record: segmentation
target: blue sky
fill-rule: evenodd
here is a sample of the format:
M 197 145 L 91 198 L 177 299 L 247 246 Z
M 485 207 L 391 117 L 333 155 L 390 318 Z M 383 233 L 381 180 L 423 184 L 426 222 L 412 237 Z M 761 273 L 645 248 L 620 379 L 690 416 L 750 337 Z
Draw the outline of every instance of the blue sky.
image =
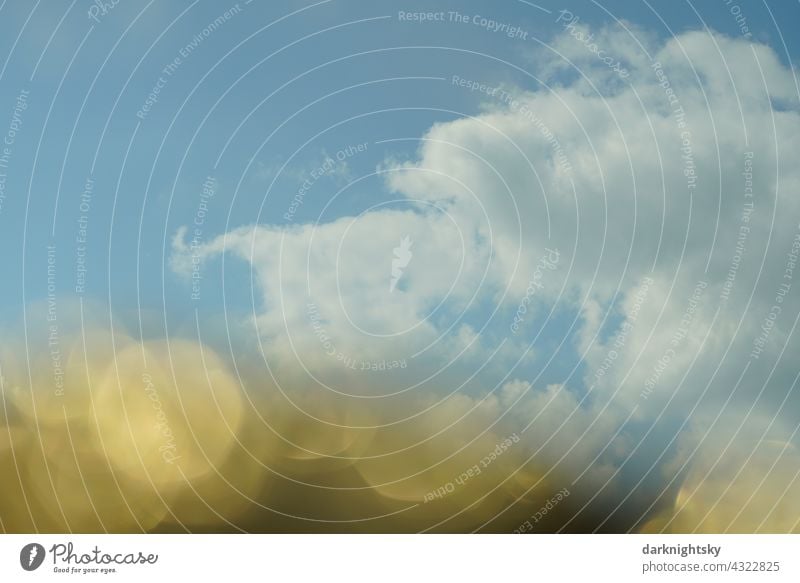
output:
M 95 24 L 79 4 L 37 5 L 10 2 L 3 20 L 9 31 L 23 31 L 17 43 L 15 34 L 3 34 L 4 111 L 12 111 L 18 88 L 31 91 L 30 105 L 14 149 L 14 172 L 9 178 L 9 192 L 19 193 L 5 203 L 6 216 L 23 217 L 32 169 L 27 237 L 30 242 L 47 241 L 55 223 L 55 239 L 63 250 L 72 242 L 78 196 L 91 173 L 97 189 L 91 212 L 92 248 L 87 290 L 98 294 L 106 289 L 110 218 L 116 197 L 114 282 L 120 282 L 111 298 L 130 303 L 137 246 L 143 258 L 161 258 L 164 231 L 171 232 L 193 215 L 198 187 L 209 173 L 219 177 L 218 212 L 210 212 L 204 231 L 211 236 L 224 230 L 234 189 L 251 161 L 230 214 L 229 226 L 247 223 L 259 210 L 261 222 L 277 222 L 299 174 L 344 144 L 370 142 L 370 153 L 347 161 L 357 176 L 374 169 L 387 156 L 410 157 L 414 143 L 372 144 L 403 129 L 407 137 L 419 137 L 433 122 L 453 119 L 457 115 L 434 110 L 369 115 L 329 130 L 332 110 L 337 123 L 370 110 L 419 107 L 475 113 L 479 97 L 455 90 L 446 80 L 389 80 L 401 77 L 447 78 L 457 73 L 489 83 L 508 82 L 536 90 L 533 81 L 490 57 L 525 67 L 536 42 L 503 42 L 476 26 L 434 22 L 422 25 L 399 23 L 393 3 L 327 3 L 265 26 L 309 4 L 286 2 L 240 4 L 242 10 L 183 60 L 131 142 L 138 121 L 134 114 L 160 77 L 160 72 L 202 28 L 225 11 L 212 2 L 178 3 L 171 6 L 121 3 Z M 607 11 L 663 38 L 699 25 L 698 12 L 708 27 L 734 36 L 741 31 L 723 3 L 714 7 L 681 3 L 657 12 L 640 3 L 613 2 L 603 5 Z M 558 10 L 569 8 L 590 26 L 612 22 L 610 15 L 589 2 L 564 7 L 540 3 L 549 13 L 522 2 L 506 2 L 488 7 L 483 3 L 441 2 L 435 10 L 478 14 L 513 23 L 543 42 L 552 38 Z M 797 38 L 774 26 L 798 16 L 794 3 L 772 3 L 766 8 L 744 12 L 753 37 L 775 47 L 782 61 L 797 55 Z M 339 214 L 356 212 L 366 199 L 389 198 L 377 183 L 367 181 L 347 194 Z M 21 257 L 23 221 L 13 220 L 3 228 L 4 245 L 13 257 Z M 290 154 L 318 132 L 325 131 L 294 156 L 286 183 L 279 179 L 262 208 L 266 187 Z M 160 301 L 160 271 L 143 265 L 146 303 Z M 35 274 L 41 245 L 28 250 L 31 297 L 41 297 L 44 289 Z M 245 113 L 252 114 L 214 167 L 221 148 L 216 136 L 228 138 Z M 18 289 L 5 288 L 3 309 L 18 309 L 23 302 Z M 265 144 L 265 140 L 290 113 L 320 97 L 324 100 L 298 114 Z M 273 91 L 312 67 L 319 67 L 255 108 Z M 314 200 L 308 200 L 297 220 L 315 217 Z M 138 217 L 142 216 L 148 235 L 138 244 Z M 179 287 L 171 278 L 164 282 L 169 296 Z M 178 165 L 197 129 L 197 135 L 178 173 Z M 424 4 L 403 6 L 409 11 L 430 7 Z M 123 181 L 117 184 L 129 145 Z M 439 50 L 404 48 L 438 45 Z M 6 268 L 20 274 L 18 261 Z

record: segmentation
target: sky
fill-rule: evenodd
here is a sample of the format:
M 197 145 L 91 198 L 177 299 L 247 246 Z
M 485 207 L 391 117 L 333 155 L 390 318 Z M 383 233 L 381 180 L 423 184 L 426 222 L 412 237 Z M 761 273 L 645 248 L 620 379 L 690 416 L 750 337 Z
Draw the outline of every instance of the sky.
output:
M 14 504 L 0 502 L 0 526 L 5 531 L 514 532 L 797 532 L 800 528 L 798 352 L 800 222 L 798 152 L 800 137 L 798 3 L 674 2 L 383 1 L 117 2 L 5 0 L 0 6 L 0 231 L 6 285 L 0 286 L 0 467 Z

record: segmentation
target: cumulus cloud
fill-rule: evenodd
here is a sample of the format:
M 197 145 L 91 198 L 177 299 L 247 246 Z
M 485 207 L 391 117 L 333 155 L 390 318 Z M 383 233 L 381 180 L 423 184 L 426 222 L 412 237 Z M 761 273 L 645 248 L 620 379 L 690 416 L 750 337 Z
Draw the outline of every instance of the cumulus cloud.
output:
M 679 488 L 671 503 L 651 517 L 643 527 L 644 532 L 748 533 L 776 533 L 797 532 L 800 527 L 798 501 L 800 462 L 796 445 L 787 440 L 787 432 L 772 420 L 758 417 L 742 419 L 728 416 L 726 429 L 710 433 L 695 427 L 690 438 L 685 438 L 681 453 L 669 466 L 671 480 L 677 481 Z
M 798 201 L 788 194 L 800 188 L 800 171 L 791 158 L 800 145 L 796 76 L 769 47 L 711 32 L 687 32 L 662 42 L 631 27 L 596 30 L 595 42 L 626 66 L 631 75 L 621 79 L 566 30 L 533 58 L 544 85 L 535 89 L 509 87 L 487 99 L 478 115 L 435 124 L 423 135 L 413 159 L 387 162 L 380 170 L 387 188 L 405 203 L 402 209 L 377 207 L 322 223 L 291 226 L 247 225 L 200 246 L 204 260 L 228 252 L 250 263 L 259 295 L 253 318 L 268 364 L 296 372 L 300 363 L 313 383 L 358 386 L 363 396 L 422 386 L 436 403 L 445 386 L 454 388 L 452 398 L 493 400 L 509 428 L 527 427 L 524 449 L 611 493 L 621 479 L 633 485 L 658 474 L 679 454 L 677 443 L 699 438 L 688 429 L 690 420 L 710 419 L 714 428 L 718 411 L 777 413 L 780 402 L 798 403 L 791 391 L 795 317 L 800 305 L 791 290 L 796 256 Z M 405 368 L 375 380 L 342 371 L 342 362 L 410 360 L 426 354 L 429 367 L 420 378 Z M 528 291 L 540 258 L 556 248 L 561 261 L 526 305 L 530 311 L 521 336 L 509 332 L 510 320 Z M 543 343 L 577 354 L 580 365 L 555 385 L 525 378 L 540 373 L 550 355 L 535 350 Z M 413 241 L 413 255 L 396 291 L 390 285 L 392 252 L 405 237 Z M 560 313 L 568 324 L 549 327 L 547 338 L 536 338 L 537 318 Z M 173 242 L 174 263 L 185 267 L 189 251 L 181 232 Z M 682 493 L 707 466 L 699 459 L 692 461 Z M 699 528 L 680 511 L 679 530 Z M 505 368 L 481 367 L 500 354 Z M 782 463 L 789 475 L 797 461 L 789 454 Z M 695 498 L 718 495 L 705 484 Z M 432 367 L 439 383 L 423 384 Z
M 413 395 L 397 405 L 411 411 L 427 410 L 401 425 L 391 424 L 383 410 L 344 403 L 312 387 L 294 386 L 291 405 L 277 387 L 261 378 L 239 377 L 212 347 L 188 339 L 140 342 L 121 330 L 95 326 L 63 330 L 59 340 L 65 356 L 61 370 L 65 380 L 57 395 L 49 351 L 31 351 L 32 363 L 39 363 L 29 385 L 24 364 L 4 350 L 3 395 L 0 428 L 0 467 L 10 479 L 0 509 L 6 531 L 107 532 L 170 531 L 417 531 L 421 530 L 462 531 L 484 527 L 535 484 L 542 484 L 545 467 L 531 459 L 519 436 L 497 421 L 502 409 L 497 398 L 475 399 L 462 395 L 438 405 L 432 396 Z M 502 518 L 488 530 L 510 531 L 544 502 L 546 487 L 526 495 L 523 507 Z M 470 506 L 477 497 L 485 502 Z

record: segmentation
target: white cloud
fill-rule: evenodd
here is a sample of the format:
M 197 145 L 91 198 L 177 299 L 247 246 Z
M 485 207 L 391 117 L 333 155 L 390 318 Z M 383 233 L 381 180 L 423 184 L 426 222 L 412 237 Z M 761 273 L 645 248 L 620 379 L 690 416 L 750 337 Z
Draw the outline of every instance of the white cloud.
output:
M 414 160 L 384 167 L 387 186 L 409 202 L 406 210 L 380 209 L 318 225 L 241 227 L 202 246 L 205 258 L 228 251 L 252 264 L 262 300 L 255 318 L 269 356 L 291 365 L 299 360 L 319 372 L 334 367 L 308 317 L 308 303 L 316 305 L 327 334 L 339 350 L 368 360 L 391 359 L 433 346 L 442 367 L 450 362 L 452 345 L 477 340 L 467 368 L 475 371 L 497 346 L 481 342 L 480 329 L 495 306 L 514 311 L 545 248 L 558 248 L 563 259 L 535 300 L 540 308 L 553 305 L 582 314 L 581 332 L 565 344 L 586 353 L 586 374 L 543 390 L 520 381 L 505 385 L 504 395 L 525 394 L 513 407 L 519 423 L 542 413 L 529 438 L 534 446 L 559 433 L 550 453 L 562 452 L 590 426 L 574 457 L 585 464 L 611 438 L 634 407 L 639 421 L 679 424 L 688 415 L 709 415 L 723 407 L 737 411 L 757 404 L 767 410 L 785 395 L 795 365 L 788 357 L 773 366 L 781 348 L 798 346 L 790 331 L 800 303 L 788 296 L 769 339 L 770 354 L 755 360 L 748 356 L 787 270 L 787 257 L 797 230 L 800 171 L 793 158 L 800 147 L 796 78 L 769 47 L 705 32 L 686 32 L 660 45 L 650 36 L 641 39 L 653 59 L 649 60 L 627 33 L 604 28 L 595 41 L 630 67 L 630 84 L 623 83 L 565 32 L 552 45 L 579 65 L 586 76 L 565 82 L 563 61 L 547 50 L 536 57 L 537 67 L 554 81 L 552 89 L 514 90 L 515 103 L 490 98 L 479 116 L 433 125 L 425 135 Z M 413 240 L 413 254 L 396 294 L 389 291 L 392 251 L 405 236 Z M 482 302 L 482 323 L 464 328 L 458 317 L 473 306 L 473 297 Z M 599 334 L 604 317 L 613 311 L 624 322 L 603 339 Z M 745 196 L 745 153 L 753 152 L 752 199 Z M 179 236 L 174 243 L 175 266 L 186 265 L 187 248 Z M 620 462 L 631 450 L 623 435 L 610 450 Z M 529 341 L 509 337 L 508 345 L 520 358 Z M 647 277 L 652 278 L 645 299 L 637 303 L 634 296 Z M 589 385 L 596 387 L 583 404 L 577 395 Z M 702 282 L 702 295 L 692 307 L 697 282 Z M 743 250 L 737 254 L 743 227 L 747 229 Z M 627 330 L 621 346 L 614 344 L 621 329 Z M 494 333 L 511 322 L 493 321 Z M 736 381 L 749 360 L 746 381 Z M 743 219 L 749 201 L 755 210 Z M 595 94 L 586 77 L 601 90 Z

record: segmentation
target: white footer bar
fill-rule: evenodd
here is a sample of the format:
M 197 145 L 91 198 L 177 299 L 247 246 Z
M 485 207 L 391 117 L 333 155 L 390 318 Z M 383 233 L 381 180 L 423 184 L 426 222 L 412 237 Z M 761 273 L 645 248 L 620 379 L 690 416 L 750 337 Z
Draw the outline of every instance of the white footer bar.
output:
M 422 535 L 0 535 L 0 581 L 169 581 L 190 576 L 202 581 L 313 581 L 327 582 L 498 581 L 743 581 L 775 582 L 800 581 L 800 537 L 794 535 Z

